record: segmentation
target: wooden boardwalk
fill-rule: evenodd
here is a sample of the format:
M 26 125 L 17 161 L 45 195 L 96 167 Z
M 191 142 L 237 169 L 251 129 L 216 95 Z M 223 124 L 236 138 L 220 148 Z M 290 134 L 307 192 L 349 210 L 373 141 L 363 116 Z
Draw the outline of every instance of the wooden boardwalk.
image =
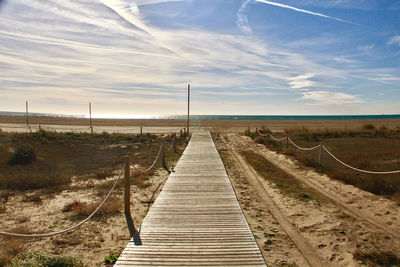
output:
M 119 258 L 115 266 L 266 266 L 265 262 L 239 205 L 221 159 L 208 131 L 200 131 L 193 134 L 191 140 L 165 185 L 162 191 L 142 223 L 139 235 L 131 240 Z

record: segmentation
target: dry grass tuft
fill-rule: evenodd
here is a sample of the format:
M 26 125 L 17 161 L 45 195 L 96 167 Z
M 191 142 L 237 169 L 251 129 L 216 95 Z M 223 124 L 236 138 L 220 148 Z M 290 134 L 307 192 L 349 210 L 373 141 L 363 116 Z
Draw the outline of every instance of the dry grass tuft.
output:
M 37 194 L 29 194 L 24 196 L 23 198 L 23 202 L 32 202 L 38 204 L 42 204 L 43 201 L 40 195 L 36 193 Z
M 374 249 L 375 250 L 363 250 L 357 249 L 353 254 L 355 259 L 356 259 L 370 266 L 399 266 L 400 264 L 400 258 L 397 256 L 391 251 L 382 251 Z
M 3 213 L 4 213 L 8 210 L 7 209 L 6 205 L 2 204 L 0 204 L 0 214 Z
M 98 206 L 101 202 L 89 203 L 83 202 L 76 200 L 67 204 L 66 204 L 62 210 L 64 212 L 72 212 L 71 219 L 76 220 L 80 220 L 85 218 L 89 216 Z M 121 199 L 112 197 L 107 200 L 94 217 L 97 218 L 106 218 L 110 216 L 115 215 L 120 213 L 122 209 L 122 203 Z
M 2 243 L 7 245 L 0 247 L 0 259 L 0 266 L 8 266 L 14 257 L 24 251 L 25 240 L 23 238 L 11 237 L 4 237 Z M 29 232 L 29 228 L 28 230 L 26 226 L 19 226 L 13 229 L 7 231 L 9 232 L 14 233 L 24 233 Z
M 97 170 L 96 171 L 94 177 L 97 179 L 102 180 L 113 175 L 113 168 L 109 168 L 103 167 L 105 168 L 101 168 Z

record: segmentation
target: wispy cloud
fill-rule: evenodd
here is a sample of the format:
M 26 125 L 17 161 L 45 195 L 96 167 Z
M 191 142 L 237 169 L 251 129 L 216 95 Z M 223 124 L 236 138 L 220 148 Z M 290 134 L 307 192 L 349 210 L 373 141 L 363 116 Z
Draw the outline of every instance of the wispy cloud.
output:
M 400 35 L 396 35 L 394 36 L 388 40 L 387 45 L 396 45 L 400 46 Z
M 301 97 L 299 98 L 302 100 L 310 101 L 310 104 L 317 105 L 337 105 L 339 106 L 349 104 L 355 104 L 362 103 L 365 101 L 361 99 L 359 95 L 353 95 L 341 92 L 321 91 L 309 91 L 307 92 L 303 92 Z
M 251 0 L 244 0 L 242 4 L 237 13 L 237 19 L 236 23 L 239 28 L 245 33 L 247 34 L 251 34 L 252 32 L 251 28 L 248 24 L 248 21 L 247 16 L 245 13 L 245 11 L 246 7 Z
M 309 88 L 315 85 L 315 82 L 309 79 L 315 77 L 315 74 L 313 73 L 306 73 L 308 74 L 299 75 L 291 79 L 291 80 L 289 83 L 290 87 L 293 89 L 298 89 Z
M 360 25 L 349 21 L 334 17 L 326 15 L 321 13 L 313 12 L 308 10 L 297 8 L 296 7 L 271 1 L 263 0 L 254 0 L 257 2 L 279 7 L 289 9 L 298 12 L 300 12 L 312 15 L 317 16 L 342 22 L 355 25 Z

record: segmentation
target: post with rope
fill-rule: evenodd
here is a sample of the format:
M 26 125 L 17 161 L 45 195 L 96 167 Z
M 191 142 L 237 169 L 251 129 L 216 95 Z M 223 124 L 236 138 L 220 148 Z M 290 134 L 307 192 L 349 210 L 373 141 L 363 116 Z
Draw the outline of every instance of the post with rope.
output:
M 322 143 L 320 143 L 319 150 L 319 165 L 321 165 L 321 161 L 322 149 Z
M 89 117 L 90 121 L 90 125 L 91 135 L 93 135 L 93 127 L 92 123 L 91 108 L 91 104 L 89 101 L 89 115 L 90 119 Z
M 173 149 L 174 153 L 178 154 L 176 148 L 176 133 L 173 133 L 173 137 L 172 144 L 173 142 L 172 146 L 173 144 Z
M 167 173 L 171 173 L 171 172 L 166 165 L 165 160 L 165 143 L 163 138 L 161 146 L 161 153 L 162 165 L 165 170 L 169 172 Z
M 124 176 L 124 212 L 126 219 L 130 235 L 130 237 L 134 236 L 134 235 L 136 231 L 131 215 L 130 208 L 130 157 L 131 156 L 128 155 L 124 156 L 125 161 Z
M 140 135 L 142 135 L 143 134 L 142 127 L 141 125 L 140 127 Z
M 188 108 L 187 123 L 187 134 L 189 134 L 190 117 L 190 84 L 188 84 Z
M 26 101 L 26 125 L 29 126 L 29 120 L 28 105 L 28 101 Z
M 181 128 L 180 131 L 180 137 L 182 137 L 183 133 Z
M 289 144 L 289 140 L 288 133 L 286 133 L 286 149 L 288 152 Z

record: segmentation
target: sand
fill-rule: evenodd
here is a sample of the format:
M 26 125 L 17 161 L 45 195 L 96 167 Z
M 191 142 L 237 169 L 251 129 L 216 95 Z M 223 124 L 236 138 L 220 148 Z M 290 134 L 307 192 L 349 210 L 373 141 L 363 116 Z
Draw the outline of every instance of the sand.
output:
M 400 127 L 400 119 L 361 119 L 356 120 L 190 120 L 190 128 L 206 128 L 212 130 L 224 129 L 227 132 L 241 132 L 250 126 L 253 129 L 257 127 L 260 128 L 264 126 L 274 131 L 283 131 L 284 129 L 301 128 L 306 128 L 311 130 L 320 129 L 348 130 L 355 129 L 359 129 L 366 124 L 372 124 L 378 127 L 384 126 L 392 129 Z M 29 117 L 29 125 L 26 124 L 26 118 L 21 116 L 0 116 L 0 129 L 4 131 L 24 132 L 37 131 L 40 125 L 42 129 L 54 131 L 90 132 L 90 124 L 89 119 L 79 118 L 47 117 Z M 187 126 L 187 120 L 151 119 L 92 119 L 93 130 L 98 133 L 105 131 L 109 132 L 128 133 L 139 133 L 142 125 L 142 132 L 160 133 L 177 132 Z

